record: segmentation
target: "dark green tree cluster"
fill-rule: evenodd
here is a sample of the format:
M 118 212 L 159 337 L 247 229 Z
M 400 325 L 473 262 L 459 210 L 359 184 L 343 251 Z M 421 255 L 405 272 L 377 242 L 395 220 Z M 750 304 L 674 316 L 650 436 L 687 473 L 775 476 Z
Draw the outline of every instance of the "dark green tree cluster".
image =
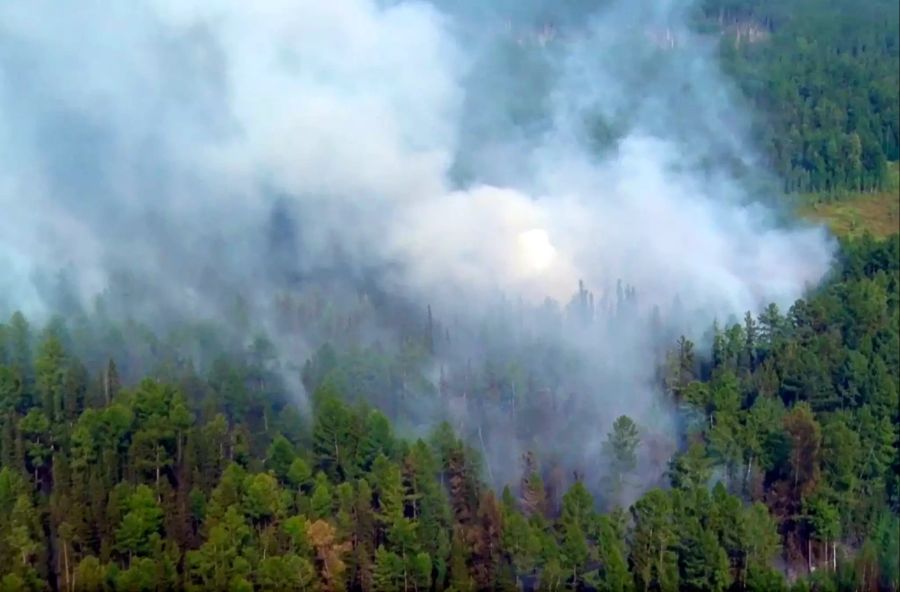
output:
M 401 408 L 397 399 L 441 396 L 447 385 L 422 390 L 416 369 L 446 338 L 429 314 L 425 335 L 391 353 L 379 346 L 341 351 L 322 346 L 301 369 L 302 379 L 311 396 L 308 414 L 286 400 L 271 345 L 260 337 L 239 352 L 211 356 L 200 373 L 171 341 L 152 338 L 145 354 L 124 333 L 55 320 L 38 332 L 18 313 L 0 326 L 0 590 L 405 590 L 787 590 L 790 576 L 799 576 L 793 590 L 897 590 L 900 574 L 898 563 L 898 379 L 900 360 L 898 305 L 899 239 L 877 242 L 866 238 L 843 245 L 840 269 L 828 284 L 782 313 L 775 306 L 711 332 L 709 355 L 684 338 L 675 341 L 659 386 L 681 407 L 686 426 L 684 447 L 670 461 L 666 486 L 631 496 L 640 482 L 642 441 L 653 434 L 624 415 L 614 422 L 597 457 L 586 459 L 572 480 L 561 477 L 554 461 L 541 462 L 540 441 L 523 457 L 518 480 L 497 494 L 489 486 L 491 469 L 477 432 L 461 439 L 446 422 L 421 439 L 402 439 L 386 414 Z M 449 371 L 441 382 L 463 381 L 468 398 L 496 402 L 512 413 L 547 404 L 515 362 L 481 372 Z M 573 314 L 595 305 L 583 287 L 571 306 Z M 543 408 L 547 420 L 574 412 L 564 406 Z M 635 294 L 623 287 L 620 314 Z
M 732 491 L 751 501 L 765 504 L 778 525 L 788 563 L 831 574 L 831 585 L 841 589 L 897 588 L 900 573 L 897 560 L 900 501 L 898 443 L 900 439 L 900 396 L 897 383 L 900 372 L 900 316 L 900 242 L 896 237 L 880 243 L 867 238 L 843 245 L 840 277 L 783 313 L 772 304 L 756 318 L 748 314 L 744 321 L 713 331 L 711 356 L 704 362 L 689 360 L 698 377 L 670 388 L 690 419 L 689 448 L 672 461 L 673 484 L 708 477 L 713 467 L 724 476 Z
M 734 79 L 757 112 L 754 130 L 789 192 L 865 191 L 885 188 L 888 181 L 887 162 L 900 159 L 900 22 L 896 3 L 890 0 L 705 0 L 702 5 L 701 27 L 723 33 L 722 54 L 724 68 Z

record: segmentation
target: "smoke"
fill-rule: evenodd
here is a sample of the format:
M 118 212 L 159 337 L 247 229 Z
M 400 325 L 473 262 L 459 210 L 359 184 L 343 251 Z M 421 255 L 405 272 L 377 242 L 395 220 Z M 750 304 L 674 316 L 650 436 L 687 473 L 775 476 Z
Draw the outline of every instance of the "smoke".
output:
M 544 447 L 593 455 L 615 413 L 629 413 L 645 424 L 662 415 L 652 384 L 658 335 L 648 330 L 652 306 L 678 317 L 681 329 L 697 335 L 716 318 L 723 320 L 773 301 L 787 306 L 826 273 L 833 249 L 822 230 L 788 223 L 772 203 L 769 180 L 746 134 L 750 122 L 715 62 L 715 41 L 690 32 L 688 2 L 531 2 L 379 2 L 375 0 L 231 2 L 149 0 L 125 3 L 85 2 L 70 5 L 40 0 L 0 5 L 0 286 L 7 305 L 37 314 L 59 308 L 59 291 L 47 289 L 58 269 L 67 270 L 68 301 L 84 306 L 128 280 L 127 314 L 155 319 L 171 317 L 231 320 L 232 294 L 241 294 L 259 325 L 278 335 L 274 292 L 366 285 L 407 302 L 428 303 L 462 335 L 474 335 L 501 297 L 521 302 L 539 318 L 519 331 L 510 350 L 551 343 L 582 356 L 590 369 L 557 381 L 558 391 L 576 392 L 583 426 L 558 425 L 558 441 Z M 543 299 L 566 301 L 581 279 L 593 292 L 589 309 L 614 308 L 617 280 L 635 287 L 640 312 L 598 329 L 561 327 Z M 487 447 L 506 460 L 526 446 L 501 406 L 474 423 L 493 426 Z M 444 350 L 448 359 L 476 360 L 505 351 L 462 336 Z M 299 342 L 312 349 L 317 338 L 300 330 Z

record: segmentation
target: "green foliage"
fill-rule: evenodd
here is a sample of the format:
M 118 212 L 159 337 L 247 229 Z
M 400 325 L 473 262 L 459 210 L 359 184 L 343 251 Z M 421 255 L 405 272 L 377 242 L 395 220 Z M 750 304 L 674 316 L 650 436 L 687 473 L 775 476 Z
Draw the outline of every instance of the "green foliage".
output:
M 239 510 L 234 506 L 230 506 L 220 521 L 211 528 L 206 541 L 198 550 L 186 552 L 186 567 L 188 587 L 200 590 L 220 590 L 228 588 L 236 579 L 243 579 L 251 573 L 252 569 L 247 546 L 251 539 L 251 530 L 245 522 Z
M 886 161 L 900 159 L 900 110 L 898 106 L 900 27 L 893 2 L 876 0 L 861 5 L 850 0 L 800 0 L 749 2 L 745 0 L 705 0 L 701 5 L 701 21 L 706 27 L 722 31 L 721 56 L 725 70 L 734 77 L 747 99 L 757 108 L 756 138 L 780 174 L 788 191 L 811 192 L 836 192 L 884 188 L 888 183 Z
M 97 557 L 90 555 L 83 558 L 78 564 L 74 572 L 74 587 L 77 592 L 89 592 L 100 591 L 108 589 L 107 582 L 107 567 L 101 563 Z
M 325 384 L 315 392 L 314 399 L 316 406 L 316 418 L 313 430 L 313 450 L 317 466 L 323 470 L 333 479 L 346 479 L 355 476 L 357 472 L 357 458 L 360 435 L 359 419 L 340 398 L 340 394 L 331 386 Z
M 287 479 L 290 484 L 297 488 L 306 486 L 310 484 L 312 475 L 312 471 L 307 462 L 301 458 L 294 458 L 289 467 L 287 474 Z
M 154 539 L 158 539 L 162 525 L 163 511 L 158 504 L 152 489 L 144 485 L 139 485 L 129 497 L 126 503 L 127 510 L 116 532 L 116 547 L 119 552 L 131 557 L 148 555 L 153 547 Z
M 259 473 L 247 477 L 242 503 L 244 515 L 253 523 L 257 525 L 268 522 L 280 516 L 283 512 L 283 498 L 276 479 L 269 473 Z
M 656 586 L 661 590 L 676 590 L 678 586 L 678 556 L 675 549 L 678 538 L 670 499 L 666 493 L 660 490 L 651 490 L 632 506 L 631 511 L 635 526 L 632 536 L 631 555 L 634 577 L 640 588 L 645 589 Z
M 881 585 L 887 589 L 897 589 L 900 584 L 900 519 L 896 514 L 886 513 L 880 519 L 872 539 L 878 549 L 878 563 Z
M 334 500 L 331 486 L 327 478 L 324 473 L 319 473 L 315 480 L 309 511 L 312 518 L 326 518 L 332 515 Z
M 609 494 L 613 500 L 618 501 L 627 482 L 627 477 L 637 466 L 636 450 L 640 441 L 636 424 L 629 417 L 622 415 L 614 422 L 612 430 L 608 435 L 603 450 L 609 465 Z
M 633 589 L 633 579 L 627 561 L 627 548 L 626 543 L 617 529 L 613 517 L 603 516 L 598 520 L 597 529 L 597 543 L 600 568 L 594 584 L 598 589 L 604 592 L 627 592 Z
M 313 564 L 307 559 L 291 554 L 287 555 L 268 557 L 261 560 L 255 574 L 256 590 L 267 592 L 297 592 L 315 590 L 320 586 Z
M 281 482 L 288 481 L 293 462 L 297 459 L 293 446 L 282 434 L 276 435 L 268 449 L 266 456 L 266 467 L 273 471 L 276 476 Z
M 385 354 L 320 350 L 303 377 L 315 386 L 310 432 L 281 423 L 276 395 L 261 397 L 272 379 L 264 342 L 256 343 L 245 360 L 224 359 L 210 365 L 206 382 L 192 369 L 170 370 L 172 382 L 124 376 L 111 386 L 109 357 L 99 355 L 95 384 L 71 382 L 81 364 L 58 321 L 34 345 L 24 316 L 3 325 L 0 361 L 0 590 L 42 590 L 51 582 L 63 590 L 268 590 L 377 591 L 562 589 L 633 590 L 787 590 L 782 564 L 795 571 L 817 569 L 794 586 L 800 590 L 895 589 L 900 579 L 898 421 L 900 243 L 863 239 L 842 245 L 840 266 L 830 282 L 783 312 L 774 306 L 712 331 L 708 355 L 683 338 L 672 344 L 670 375 L 660 369 L 659 392 L 672 397 L 686 423 L 685 443 L 668 461 L 669 490 L 638 491 L 639 457 L 653 453 L 654 432 L 621 415 L 607 434 L 600 459 L 568 484 L 558 466 L 539 467 L 538 452 L 525 454 L 521 482 L 505 488 L 499 502 L 485 482 L 488 467 L 448 424 L 438 425 L 429 441 L 400 439 L 386 414 L 358 402 L 371 387 L 379 397 L 410 396 L 390 378 L 400 362 Z M 522 414 L 539 394 L 518 364 L 491 364 L 467 388 L 472 399 L 500 397 Z

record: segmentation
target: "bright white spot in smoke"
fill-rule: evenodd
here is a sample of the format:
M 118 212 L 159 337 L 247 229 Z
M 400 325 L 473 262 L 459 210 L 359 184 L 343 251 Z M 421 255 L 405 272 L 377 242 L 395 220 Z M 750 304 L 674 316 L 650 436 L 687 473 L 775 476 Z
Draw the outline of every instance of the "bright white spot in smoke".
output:
M 556 250 L 550 241 L 548 234 L 545 229 L 535 228 L 521 233 L 518 237 L 519 254 L 522 266 L 527 273 L 539 274 L 549 268 L 556 258 Z
M 584 367 L 555 378 L 556 358 L 534 372 L 555 398 L 572 396 L 583 422 L 539 447 L 567 457 L 595 458 L 611 418 L 625 412 L 650 433 L 662 431 L 655 389 L 655 352 L 675 341 L 618 312 L 617 280 L 636 289 L 638 310 L 658 306 L 663 320 L 695 337 L 711 324 L 775 302 L 784 309 L 828 270 L 833 248 L 821 230 L 781 225 L 765 205 L 750 206 L 744 182 L 764 177 L 728 84 L 719 74 L 712 45 L 686 31 L 684 1 L 622 0 L 594 3 L 422 0 L 267 0 L 136 0 L 132 2 L 0 2 L 0 308 L 51 311 L 73 294 L 88 311 L 97 295 L 140 322 L 220 319 L 244 336 L 233 310 L 237 294 L 252 321 L 281 341 L 283 361 L 302 359 L 306 347 L 327 336 L 381 342 L 383 321 L 403 339 L 423 318 L 396 323 L 396 307 L 353 315 L 354 331 L 333 322 L 365 286 L 443 320 L 449 358 L 481 359 L 483 339 L 465 336 L 485 319 L 498 321 L 497 296 L 537 306 L 550 297 L 565 307 L 581 279 L 596 301 L 596 322 L 580 332 L 555 321 L 584 317 L 583 300 L 558 316 L 552 304 L 542 308 L 532 336 L 509 336 L 513 349 L 532 339 L 554 352 L 570 352 Z M 497 477 L 518 479 L 522 420 L 510 420 L 507 407 L 486 402 L 468 417 L 470 431 L 482 426 Z M 283 323 L 282 309 L 313 302 L 319 277 L 333 313 L 316 322 Z M 546 44 L 540 38 L 543 24 L 576 15 L 580 23 Z M 648 42 L 641 31 L 679 31 L 679 51 Z M 71 289 L 57 290 L 56 269 L 71 269 Z M 610 129 L 616 141 L 595 143 L 597 125 Z M 567 411 L 535 420 L 570 419 Z M 503 322 L 487 333 L 504 337 Z M 408 405 L 432 405 L 415 396 Z

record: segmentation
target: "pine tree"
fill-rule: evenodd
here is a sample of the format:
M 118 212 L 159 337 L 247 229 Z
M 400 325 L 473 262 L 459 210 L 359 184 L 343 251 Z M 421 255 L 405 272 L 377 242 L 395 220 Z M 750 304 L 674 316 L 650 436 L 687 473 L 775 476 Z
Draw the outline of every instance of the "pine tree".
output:
M 480 499 L 477 512 L 476 523 L 468 530 L 468 539 L 471 545 L 471 573 L 476 585 L 480 590 L 491 589 L 495 586 L 500 573 L 502 520 L 500 508 L 492 491 L 486 491 Z
M 375 552 L 375 542 L 376 532 L 375 517 L 372 507 L 373 494 L 367 481 L 362 479 L 357 482 L 356 495 L 354 506 L 354 532 L 352 537 L 354 557 L 353 565 L 355 572 L 351 574 L 351 583 L 358 584 L 361 590 L 368 592 L 374 588 L 372 558 Z
M 273 439 L 268 449 L 266 456 L 266 467 L 273 471 L 276 476 L 282 483 L 287 482 L 289 473 L 296 456 L 294 449 L 290 442 L 282 434 L 277 434 Z
M 332 515 L 334 503 L 334 496 L 331 485 L 324 473 L 319 472 L 316 477 L 312 492 L 312 496 L 310 500 L 310 516 L 314 519 L 324 519 L 328 518 Z
M 331 388 L 321 387 L 314 396 L 317 406 L 315 423 L 313 429 L 313 451 L 317 465 L 333 479 L 344 479 L 351 478 L 356 474 L 359 439 L 359 431 L 356 419 L 348 407 L 337 399 L 337 393 Z
M 562 554 L 562 567 L 571 574 L 573 588 L 578 586 L 583 576 L 582 570 L 590 558 L 591 549 L 587 537 L 588 533 L 593 530 L 595 518 L 593 514 L 593 499 L 582 482 L 577 481 L 563 497 L 561 522 L 562 530 L 561 550 Z
M 624 541 L 616 530 L 612 520 L 606 516 L 601 516 L 598 521 L 597 530 L 597 544 L 600 567 L 599 573 L 592 583 L 600 590 L 604 592 L 627 592 L 633 589 L 633 579 L 629 571 L 627 561 L 627 549 Z
M 677 537 L 672 518 L 672 509 L 670 501 L 666 493 L 660 490 L 651 490 L 632 506 L 631 511 L 635 526 L 633 531 L 630 558 L 635 579 L 639 588 L 646 590 L 656 586 L 659 590 L 672 591 L 679 589 L 677 557 L 673 550 Z
M 603 447 L 604 454 L 608 464 L 610 474 L 609 478 L 608 493 L 615 502 L 619 501 L 627 482 L 627 477 L 637 466 L 636 448 L 640 442 L 637 427 L 628 416 L 621 416 L 614 422 L 612 430 L 608 435 Z
M 36 390 L 41 402 L 43 412 L 52 422 L 62 418 L 64 405 L 63 401 L 67 376 L 67 358 L 59 337 L 53 333 L 48 333 L 43 338 L 39 346 L 37 356 L 35 360 L 35 370 Z
M 536 514 L 543 515 L 547 515 L 547 499 L 543 481 L 540 474 L 536 459 L 531 452 L 526 452 L 523 456 L 523 460 L 524 468 L 520 486 L 521 492 L 521 500 L 523 512 L 528 516 Z
M 153 545 L 154 535 L 159 536 L 161 531 L 163 511 L 158 504 L 153 490 L 144 485 L 139 485 L 129 497 L 126 503 L 127 510 L 122 519 L 116 531 L 116 549 L 128 558 L 129 562 L 136 556 L 146 556 L 150 554 Z
M 393 453 L 394 439 L 388 418 L 378 411 L 372 410 L 366 418 L 364 430 L 365 435 L 359 443 L 359 458 L 360 466 L 365 470 L 369 470 L 379 453 L 391 458 Z
M 406 591 L 410 589 L 408 580 L 406 578 L 406 571 L 402 558 L 395 553 L 385 550 L 384 546 L 379 546 L 375 554 L 375 562 L 373 578 L 373 590 L 376 592 L 387 592 Z

